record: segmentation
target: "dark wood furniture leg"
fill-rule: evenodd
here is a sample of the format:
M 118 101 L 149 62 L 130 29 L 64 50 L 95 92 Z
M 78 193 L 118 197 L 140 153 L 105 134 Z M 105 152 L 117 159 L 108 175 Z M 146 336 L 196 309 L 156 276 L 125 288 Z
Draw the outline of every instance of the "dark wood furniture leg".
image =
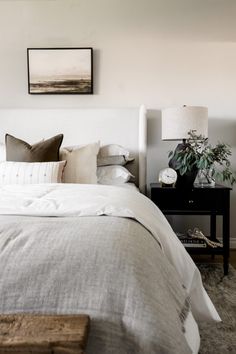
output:
M 214 241 L 216 240 L 216 214 L 211 214 L 210 217 L 210 239 Z M 211 257 L 213 259 L 215 258 L 215 254 L 212 254 Z
M 216 214 L 211 214 L 210 219 L 210 236 L 211 240 L 215 241 L 216 239 Z
M 229 239 L 229 226 L 230 222 L 229 211 L 228 209 L 223 215 L 223 259 L 224 271 L 224 275 L 228 275 L 229 253 L 229 246 L 230 248 Z

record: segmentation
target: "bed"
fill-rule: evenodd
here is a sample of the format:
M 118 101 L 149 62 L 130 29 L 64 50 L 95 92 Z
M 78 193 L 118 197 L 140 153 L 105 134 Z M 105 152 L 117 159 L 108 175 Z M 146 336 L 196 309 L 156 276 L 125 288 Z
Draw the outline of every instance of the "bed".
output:
M 127 147 L 136 158 L 132 168 L 139 190 L 126 184 L 122 186 L 92 184 L 54 183 L 14 185 L 5 184 L 0 186 L 0 313 L 35 313 L 68 314 L 85 313 L 91 316 L 91 328 L 88 343 L 87 353 L 119 354 L 132 353 L 148 354 L 161 353 L 177 354 L 198 353 L 200 342 L 197 321 L 220 321 L 218 314 L 202 285 L 200 273 L 179 241 L 165 218 L 158 208 L 144 195 L 146 183 L 146 111 L 143 107 L 132 109 L 40 110 L 2 110 L 0 115 L 1 125 L 1 141 L 7 132 L 37 141 L 43 137 L 64 131 L 65 145 L 82 144 L 99 140 L 104 144 L 115 142 Z

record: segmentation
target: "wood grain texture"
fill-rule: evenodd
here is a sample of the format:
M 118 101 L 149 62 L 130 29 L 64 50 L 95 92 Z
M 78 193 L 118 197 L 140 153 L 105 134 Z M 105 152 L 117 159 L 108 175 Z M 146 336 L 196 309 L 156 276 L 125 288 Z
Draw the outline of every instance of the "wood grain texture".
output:
M 89 317 L 86 315 L 40 315 L 19 314 L 15 315 L 0 315 L 0 354 L 14 354 L 18 353 L 31 354 L 41 353 L 48 354 L 83 354 L 85 351 L 89 328 Z

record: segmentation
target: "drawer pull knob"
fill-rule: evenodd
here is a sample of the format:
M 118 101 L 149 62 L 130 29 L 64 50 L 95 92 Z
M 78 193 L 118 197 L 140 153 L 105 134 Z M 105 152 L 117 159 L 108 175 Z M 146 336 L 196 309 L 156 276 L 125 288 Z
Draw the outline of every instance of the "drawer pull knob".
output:
M 195 202 L 193 200 L 189 200 L 189 204 L 191 204 Z

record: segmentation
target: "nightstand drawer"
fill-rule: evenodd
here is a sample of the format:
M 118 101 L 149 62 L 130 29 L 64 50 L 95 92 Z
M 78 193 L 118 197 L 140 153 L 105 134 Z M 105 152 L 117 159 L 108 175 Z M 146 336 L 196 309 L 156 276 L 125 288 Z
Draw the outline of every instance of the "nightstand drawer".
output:
M 181 210 L 194 211 L 214 211 L 218 213 L 223 211 L 225 207 L 225 194 L 222 190 L 208 189 L 201 188 L 190 190 L 181 190 L 174 188 L 151 188 L 151 198 L 154 203 L 163 211 L 177 211 Z
M 200 210 L 204 211 L 211 210 L 216 210 L 221 209 L 220 202 L 219 203 L 220 198 L 217 198 L 216 194 L 214 193 L 205 193 L 202 189 L 201 191 L 196 193 L 196 191 L 195 190 L 184 193 L 179 193 L 179 196 L 176 197 L 179 198 L 179 205 L 178 210 Z

